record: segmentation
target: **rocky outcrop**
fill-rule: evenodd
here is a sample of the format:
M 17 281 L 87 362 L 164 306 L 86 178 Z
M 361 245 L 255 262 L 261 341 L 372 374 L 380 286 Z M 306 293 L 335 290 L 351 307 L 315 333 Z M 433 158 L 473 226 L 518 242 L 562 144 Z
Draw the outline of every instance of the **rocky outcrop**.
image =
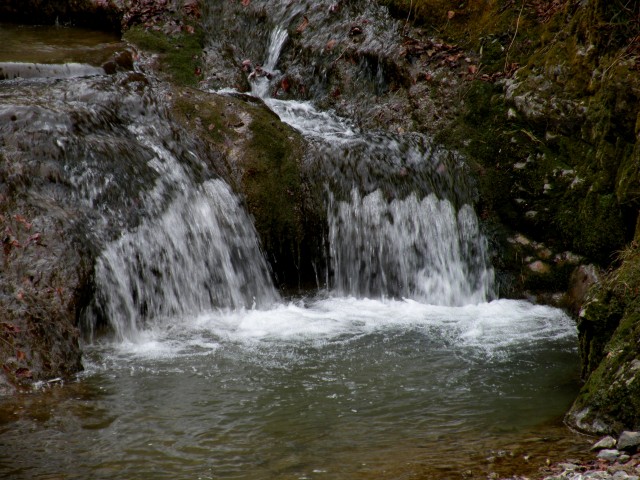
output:
M 585 384 L 567 416 L 567 421 L 576 428 L 592 433 L 617 433 L 624 429 L 640 429 L 640 349 L 638 343 L 640 336 L 640 248 L 636 240 L 621 253 L 621 264 L 591 290 L 587 303 L 580 312 L 578 326 Z
M 284 123 L 266 107 L 263 102 L 253 97 L 242 95 L 218 95 L 187 88 L 175 90 L 172 104 L 175 119 L 225 157 L 227 168 L 224 178 L 245 198 L 247 209 L 252 216 L 265 254 L 270 264 L 275 284 L 285 291 L 317 287 L 317 275 L 324 270 L 325 256 L 322 235 L 326 222 L 321 192 L 317 192 L 315 186 L 310 183 L 304 160 L 308 146 L 298 132 Z

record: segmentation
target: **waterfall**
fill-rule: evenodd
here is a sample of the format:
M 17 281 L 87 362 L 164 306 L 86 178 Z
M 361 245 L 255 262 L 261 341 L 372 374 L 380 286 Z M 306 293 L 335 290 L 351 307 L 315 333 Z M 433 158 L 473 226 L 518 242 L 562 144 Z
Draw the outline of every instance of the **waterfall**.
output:
M 284 101 L 267 97 L 270 81 L 263 76 L 253 82 L 252 93 L 263 100 L 285 122 L 297 129 L 308 138 L 315 156 L 315 181 L 324 182 L 327 192 L 327 222 L 329 226 L 329 258 L 333 279 L 330 287 L 339 294 L 366 297 L 408 297 L 433 304 L 454 306 L 488 301 L 493 295 L 494 273 L 489 261 L 487 241 L 481 232 L 480 223 L 471 204 L 474 194 L 463 160 L 457 155 L 436 146 L 425 136 L 416 134 L 398 135 L 380 132 L 363 132 L 331 112 L 318 112 L 310 102 Z M 273 28 L 266 54 L 268 68 L 274 70 L 287 37 L 285 26 L 278 25 Z
M 433 304 L 453 306 L 486 301 L 491 287 L 491 273 L 486 267 L 486 242 L 480 233 L 477 219 L 470 205 L 465 205 L 456 212 L 451 203 L 432 194 L 420 199 L 414 193 L 403 199 L 385 200 L 379 189 L 363 197 L 354 188 L 351 201 L 330 202 L 329 213 L 331 262 L 335 277 L 335 289 L 344 294 L 355 294 L 367 296 L 406 296 Z
M 96 263 L 97 297 L 98 306 L 108 317 L 119 338 L 131 338 L 140 327 L 139 318 L 157 322 L 165 318 L 189 315 L 218 308 L 236 309 L 271 305 L 278 297 L 270 281 L 267 267 L 259 249 L 256 232 L 250 219 L 226 184 L 220 180 L 211 180 L 174 200 L 167 210 L 158 218 L 150 220 L 108 245 Z
M 99 136 L 92 135 L 86 161 L 76 162 L 73 168 L 69 168 L 70 182 L 76 186 L 78 200 L 96 208 L 105 203 L 109 190 L 118 184 L 117 197 L 127 198 L 142 213 L 137 223 L 125 226 L 118 237 L 104 244 L 95 262 L 95 295 L 86 313 L 85 324 L 91 335 L 99 323 L 106 321 L 118 339 L 135 339 L 140 330 L 152 324 L 172 323 L 178 318 L 216 309 L 238 309 L 269 306 L 280 298 L 271 281 L 269 269 L 260 249 L 256 231 L 239 198 L 222 179 L 216 178 L 196 152 L 189 149 L 188 139 L 181 137 L 172 129 L 164 111 L 149 97 L 136 98 L 132 96 L 126 100 L 132 108 L 126 110 L 131 118 L 111 114 L 108 118 L 119 136 L 126 135 L 126 153 L 110 130 Z M 117 159 L 116 164 L 125 163 L 130 171 L 111 173 L 93 153 L 103 151 L 106 156 Z M 139 176 L 144 171 L 144 182 Z M 110 221 L 105 215 L 103 223 Z

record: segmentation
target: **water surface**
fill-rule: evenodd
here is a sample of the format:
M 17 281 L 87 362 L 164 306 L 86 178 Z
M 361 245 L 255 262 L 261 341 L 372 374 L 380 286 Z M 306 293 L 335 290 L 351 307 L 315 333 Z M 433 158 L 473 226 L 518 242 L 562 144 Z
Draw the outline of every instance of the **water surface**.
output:
M 74 27 L 19 25 L 0 23 L 0 62 L 7 62 L 18 61 L 22 62 L 59 64 L 73 62 L 98 66 L 108 60 L 113 53 L 123 49 L 124 45 L 117 34 Z
M 483 478 L 490 472 L 521 472 L 541 466 L 547 457 L 573 455 L 585 442 L 561 426 L 560 419 L 577 392 L 578 363 L 574 323 L 560 311 L 523 302 L 503 300 L 462 307 L 432 306 L 409 300 L 377 300 L 333 297 L 301 300 L 271 309 L 208 312 L 194 317 L 159 321 L 130 341 L 86 345 L 85 370 L 76 383 L 1 404 L 0 472 L 15 478 L 240 478 L 244 479 L 455 478 Z

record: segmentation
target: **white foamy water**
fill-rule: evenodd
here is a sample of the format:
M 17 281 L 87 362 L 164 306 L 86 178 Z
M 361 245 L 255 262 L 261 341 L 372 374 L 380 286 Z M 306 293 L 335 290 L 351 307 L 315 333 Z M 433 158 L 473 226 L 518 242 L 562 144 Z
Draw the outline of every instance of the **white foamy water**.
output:
M 108 319 L 119 340 L 135 338 L 146 322 L 148 327 L 176 316 L 193 314 L 218 307 L 239 309 L 270 305 L 279 298 L 272 284 L 266 263 L 260 251 L 256 233 L 250 218 L 243 210 L 238 199 L 223 181 L 213 180 L 199 186 L 193 185 L 191 191 L 177 197 L 159 217 L 146 221 L 135 230 L 124 233 L 120 239 L 107 245 L 96 263 L 96 306 Z
M 409 333 L 426 336 L 440 346 L 450 344 L 472 356 L 507 357 L 528 348 L 542 347 L 547 343 L 573 341 L 576 335 L 575 323 L 560 310 L 523 301 L 503 300 L 459 307 L 430 305 L 407 299 L 393 300 L 358 299 L 351 297 L 331 297 L 325 299 L 283 303 L 270 309 L 236 309 L 212 311 L 150 326 L 125 342 L 114 345 L 119 353 L 134 358 L 165 359 L 214 354 L 219 348 L 231 345 L 240 346 L 248 352 L 265 349 L 273 354 L 289 346 L 307 346 L 319 348 L 332 344 L 348 350 L 349 344 L 369 335 L 391 336 Z
M 337 291 L 347 294 L 354 293 L 365 296 L 409 296 L 436 305 L 462 305 L 483 302 L 489 297 L 493 284 L 493 271 L 488 266 L 486 241 L 480 232 L 478 221 L 471 207 L 465 205 L 457 213 L 450 202 L 431 195 L 419 200 L 414 193 L 405 198 L 386 202 L 379 189 L 363 198 L 354 189 L 351 202 L 339 202 L 335 208 L 329 208 L 331 258 Z

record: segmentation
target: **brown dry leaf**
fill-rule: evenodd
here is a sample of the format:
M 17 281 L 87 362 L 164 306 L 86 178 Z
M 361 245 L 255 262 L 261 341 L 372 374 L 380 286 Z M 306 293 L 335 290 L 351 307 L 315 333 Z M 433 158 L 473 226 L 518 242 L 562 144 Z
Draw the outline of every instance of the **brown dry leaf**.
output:
M 26 358 L 26 354 L 22 351 L 19 351 L 19 349 L 16 353 L 16 357 L 18 361 L 21 361 L 25 359 Z
M 20 329 L 14 325 L 6 322 L 2 322 L 1 324 L 0 322 L 0 327 L 5 331 L 12 335 L 14 335 L 20 332 Z
M 19 368 L 15 371 L 15 376 L 19 378 L 30 378 L 32 377 L 32 373 L 28 368 L 23 367 Z
M 329 50 L 333 49 L 333 48 L 336 44 L 336 40 L 332 40 L 334 39 L 330 40 L 329 40 L 326 45 L 326 49 Z
M 250 4 L 250 0 L 242 0 L 242 2 L 241 2 L 243 6 L 248 6 Z
M 299 33 L 303 32 L 307 27 L 309 25 L 309 21 L 306 15 L 304 15 L 302 20 L 301 22 L 296 29 L 296 32 Z
M 15 215 L 14 216 L 15 220 L 24 225 L 27 230 L 30 230 L 32 225 L 28 222 L 24 216 L 17 214 Z
M 456 14 L 454 11 L 451 10 L 447 12 L 447 18 L 450 20 L 454 18 Z

